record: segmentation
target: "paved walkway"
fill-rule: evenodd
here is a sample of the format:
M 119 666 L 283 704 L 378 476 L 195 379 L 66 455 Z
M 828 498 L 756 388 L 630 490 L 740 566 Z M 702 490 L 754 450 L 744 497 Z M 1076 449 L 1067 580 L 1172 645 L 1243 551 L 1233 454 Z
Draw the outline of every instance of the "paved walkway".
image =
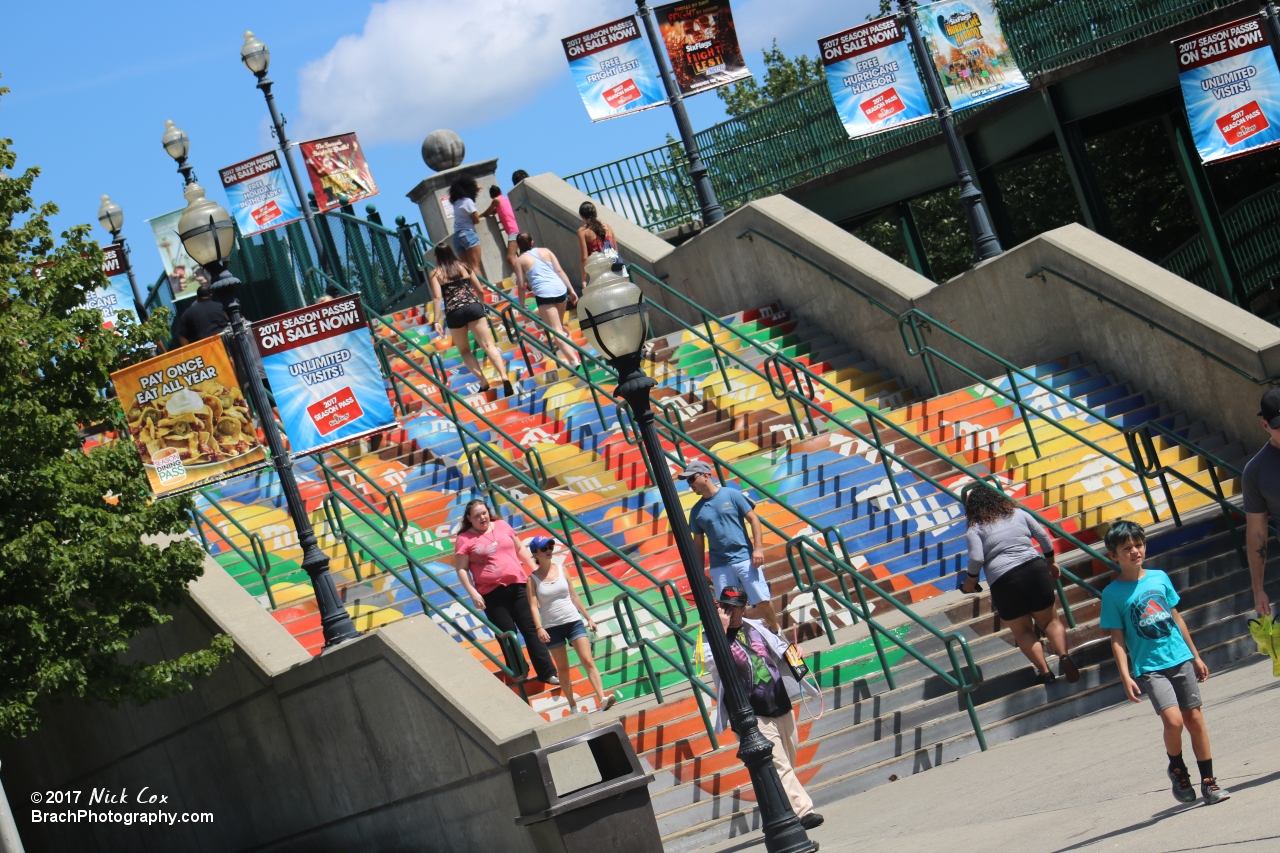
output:
M 1269 661 L 1256 655 L 1210 679 L 1202 688 L 1219 781 L 1234 793 L 1231 799 L 1212 807 L 1179 804 L 1170 793 L 1158 721 L 1147 701 L 1104 710 L 823 807 L 826 824 L 810 833 L 824 853 L 932 851 L 986 853 L 1008 849 L 1021 853 L 1120 850 L 1126 853 L 1170 853 L 1215 850 L 1236 852 L 1280 850 L 1280 680 L 1272 677 Z M 763 837 L 757 834 L 706 849 L 718 853 L 764 853 Z M 1193 755 L 1187 738 L 1184 754 L 1194 773 Z

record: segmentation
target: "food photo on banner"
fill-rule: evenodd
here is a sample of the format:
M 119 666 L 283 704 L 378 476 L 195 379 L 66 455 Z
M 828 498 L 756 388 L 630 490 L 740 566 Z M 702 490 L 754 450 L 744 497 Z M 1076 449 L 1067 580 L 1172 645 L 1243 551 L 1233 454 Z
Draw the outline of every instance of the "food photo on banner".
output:
M 742 56 L 728 0 L 693 0 L 659 6 L 653 9 L 682 95 L 691 95 L 736 82 L 751 76 Z
M 1258 16 L 1231 22 L 1175 41 L 1181 87 L 1190 128 L 1201 159 L 1206 163 L 1231 158 L 1276 145 L 1280 140 L 1280 72 Z
M 954 111 L 1028 88 L 1028 83 L 1015 62 L 1001 29 L 993 0 L 950 0 L 919 7 L 917 13 L 922 35 L 931 52 L 934 65 L 948 102 Z
M 252 324 L 254 338 L 294 456 L 346 443 L 397 424 L 358 294 L 277 315 Z
M 932 113 L 904 31 L 893 16 L 869 22 L 819 40 L 819 50 L 835 107 L 850 138 L 862 137 L 929 118 Z
M 128 424 L 129 435 L 142 458 L 153 493 L 160 497 L 184 492 L 266 464 L 266 456 L 222 338 L 215 335 L 112 373 L 111 378 Z
M 193 296 L 198 285 L 209 283 L 208 275 L 188 254 L 178 234 L 177 225 L 185 208 L 181 208 L 146 221 L 151 227 L 174 297 Z
M 219 175 L 240 233 L 245 236 L 286 225 L 302 218 L 302 214 L 291 195 L 285 175 L 276 152 L 272 151 L 220 170 Z
M 321 212 L 341 206 L 343 196 L 348 204 L 376 195 L 378 191 L 355 133 L 345 133 L 339 135 L 300 143 L 298 147 L 305 163 L 311 185 Z
M 592 121 L 596 122 L 666 104 L 662 82 L 654 58 L 635 17 L 630 16 L 563 39 L 562 44 L 576 85 Z

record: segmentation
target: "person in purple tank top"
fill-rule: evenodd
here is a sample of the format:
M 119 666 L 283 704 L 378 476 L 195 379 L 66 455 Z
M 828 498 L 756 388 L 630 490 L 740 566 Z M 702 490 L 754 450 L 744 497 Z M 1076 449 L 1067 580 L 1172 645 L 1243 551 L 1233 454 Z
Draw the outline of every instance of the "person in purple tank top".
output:
M 506 258 L 508 265 L 512 268 L 517 286 L 522 286 L 522 273 L 515 261 L 518 255 L 516 242 L 519 228 L 512 206 L 507 196 L 503 194 L 499 186 L 495 184 L 489 188 L 491 203 L 480 216 L 485 217 L 496 216 L 504 234 L 506 242 Z

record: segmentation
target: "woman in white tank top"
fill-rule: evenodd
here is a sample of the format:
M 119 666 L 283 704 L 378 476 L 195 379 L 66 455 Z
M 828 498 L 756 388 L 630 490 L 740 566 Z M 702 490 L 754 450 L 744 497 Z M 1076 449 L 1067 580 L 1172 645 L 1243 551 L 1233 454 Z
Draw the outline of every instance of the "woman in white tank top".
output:
M 548 647 L 560 675 L 560 687 L 566 698 L 571 713 L 577 711 L 573 690 L 573 678 L 568 659 L 567 644 L 571 644 L 595 694 L 598 710 L 607 710 L 615 704 L 616 696 L 612 693 L 605 695 L 599 672 L 592 655 L 587 626 L 594 634 L 596 625 L 584 608 L 562 567 L 553 563 L 554 539 L 540 534 L 531 541 L 530 548 L 537 563 L 537 570 L 528 577 L 528 595 L 538 636 Z

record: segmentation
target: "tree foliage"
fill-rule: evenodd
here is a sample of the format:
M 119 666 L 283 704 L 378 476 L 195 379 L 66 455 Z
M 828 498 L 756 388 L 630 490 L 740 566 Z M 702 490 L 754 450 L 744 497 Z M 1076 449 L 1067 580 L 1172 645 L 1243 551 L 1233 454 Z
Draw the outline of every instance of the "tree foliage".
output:
M 738 118 L 750 111 L 766 105 L 786 95 L 823 80 L 824 73 L 820 58 L 801 55 L 789 58 L 779 49 L 775 38 L 770 49 L 762 49 L 765 70 L 762 87 L 753 75 L 735 84 L 718 88 L 715 94 L 724 102 L 726 113 L 733 118 Z
M 0 446 L 0 735 L 24 736 L 40 726 L 39 702 L 47 697 L 74 695 L 89 700 L 146 702 L 190 688 L 190 678 L 208 673 L 231 653 L 231 639 L 221 635 L 207 648 L 151 664 L 131 659 L 130 642 L 139 632 L 173 618 L 165 612 L 180 604 L 187 584 L 201 574 L 203 557 L 199 544 L 184 536 L 163 548 L 143 542 L 144 537 L 185 532 L 191 523 L 189 499 L 152 500 L 138 453 L 129 441 L 106 443 L 86 453 L 78 429 L 102 422 L 123 423 L 118 405 L 104 395 L 110 372 L 145 354 L 149 346 L 168 337 L 166 311 L 160 310 L 140 325 L 129 312 L 115 331 L 103 328 L 100 312 L 86 308 L 86 293 L 106 284 L 102 253 L 83 224 L 70 228 L 56 245 L 47 220 L 58 211 L 54 203 L 35 204 L 30 193 L 39 169 L 33 166 L 0 182 L 0 413 L 5 431 Z M 0 139 L 0 169 L 11 170 L 17 160 L 9 139 Z

